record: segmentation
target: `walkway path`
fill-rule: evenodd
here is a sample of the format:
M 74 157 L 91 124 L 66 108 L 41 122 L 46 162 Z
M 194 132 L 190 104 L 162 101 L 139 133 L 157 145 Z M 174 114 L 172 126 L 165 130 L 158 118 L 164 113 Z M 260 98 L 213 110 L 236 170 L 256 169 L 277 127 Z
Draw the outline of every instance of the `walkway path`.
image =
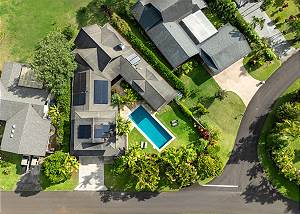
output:
M 26 214 L 45 213 L 87 213 L 91 214 L 96 213 L 128 213 L 132 214 L 137 213 L 166 213 L 164 214 L 189 213 L 248 214 L 258 213 L 267 214 L 277 214 L 288 213 L 299 214 L 300 210 L 299 203 L 293 202 L 280 196 L 264 176 L 257 157 L 257 141 L 267 113 L 269 112 L 272 105 L 281 94 L 295 80 L 300 77 L 300 51 L 297 54 L 290 58 L 282 66 L 279 70 L 268 79 L 265 85 L 260 88 L 249 105 L 242 120 L 234 149 L 228 164 L 221 176 L 214 180 L 211 184 L 216 184 L 237 185 L 239 188 L 231 188 L 205 187 L 195 186 L 179 192 L 153 193 L 119 193 L 73 192 L 44 192 L 28 197 L 20 197 L 12 192 L 1 192 L 2 212 L 11 214 L 18 213 Z
M 244 5 L 243 7 L 239 8 L 239 11 L 243 17 L 244 17 L 247 22 L 251 23 L 254 16 L 259 17 L 265 19 L 265 21 L 263 29 L 260 28 L 260 26 L 256 26 L 256 30 L 260 37 L 268 38 L 271 42 L 271 46 L 275 51 L 282 61 L 288 60 L 286 59 L 296 52 L 296 49 L 289 44 L 286 40 L 283 35 L 279 30 L 275 28 L 275 25 L 266 13 L 260 9 L 262 2 L 252 2 Z
M 212 76 L 218 84 L 223 90 L 235 92 L 242 100 L 246 106 L 248 105 L 250 101 L 257 91 L 261 85 L 259 81 L 253 78 L 246 70 L 243 65 L 243 58 L 232 65 L 216 75 Z
M 80 156 L 79 159 L 79 184 L 76 188 L 75 190 L 86 191 L 95 191 L 106 190 L 106 188 L 104 185 L 104 164 L 102 159 L 98 157 L 92 157 Z

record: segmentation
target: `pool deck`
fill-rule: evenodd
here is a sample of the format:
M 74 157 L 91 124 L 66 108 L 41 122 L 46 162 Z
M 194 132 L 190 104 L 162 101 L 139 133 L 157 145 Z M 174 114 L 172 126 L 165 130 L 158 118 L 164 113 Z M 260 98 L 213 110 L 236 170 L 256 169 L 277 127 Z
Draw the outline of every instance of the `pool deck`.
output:
M 143 104 L 141 104 L 139 105 L 138 105 L 134 108 L 132 110 L 127 116 L 130 120 L 135 128 L 152 144 L 154 148 L 160 152 L 170 144 L 176 138 L 171 131 L 158 120 L 155 116 L 156 112 L 155 112 L 149 107 Z M 130 114 L 134 112 L 138 107 L 142 106 L 146 111 L 147 112 L 151 115 L 154 120 L 166 131 L 172 138 L 160 148 L 158 148 L 154 142 L 144 133 L 130 117 Z

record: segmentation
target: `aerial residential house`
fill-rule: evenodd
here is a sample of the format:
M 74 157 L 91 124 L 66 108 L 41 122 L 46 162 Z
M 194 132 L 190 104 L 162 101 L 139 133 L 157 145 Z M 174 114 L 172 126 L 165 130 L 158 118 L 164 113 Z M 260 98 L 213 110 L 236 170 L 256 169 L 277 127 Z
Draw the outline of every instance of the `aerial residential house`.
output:
M 137 54 L 127 41 L 110 25 L 107 24 L 102 27 L 95 25 L 88 26 L 81 29 L 75 41 L 76 48 L 75 53 L 78 66 L 73 82 L 72 103 L 71 149 L 74 154 L 85 156 L 101 156 L 109 158 L 118 154 L 125 147 L 124 142 L 118 140 L 116 136 L 116 119 L 118 111 L 117 107 L 111 105 L 111 87 L 122 78 L 129 83 L 152 108 L 157 111 L 174 99 L 177 93 L 141 56 Z
M 164 1 L 158 0 L 141 0 L 137 2 L 132 11 L 133 15 L 143 29 L 172 67 L 176 68 L 192 57 L 199 54 L 202 59 L 211 71 L 217 73 L 223 70 L 251 52 L 251 50 L 244 36 L 234 27 L 228 24 L 217 30 L 207 18 L 202 11 L 206 6 L 204 0 L 168 0 Z M 230 49 L 232 53 L 228 54 Z
M 37 80 L 32 69 L 25 65 L 12 62 L 5 63 L 0 82 L 0 120 L 5 122 L 5 126 L 0 148 L 4 151 L 25 155 L 44 156 L 48 148 L 48 143 L 50 127 L 50 121 L 46 118 L 47 112 L 47 100 L 48 92 L 44 89 L 42 84 Z

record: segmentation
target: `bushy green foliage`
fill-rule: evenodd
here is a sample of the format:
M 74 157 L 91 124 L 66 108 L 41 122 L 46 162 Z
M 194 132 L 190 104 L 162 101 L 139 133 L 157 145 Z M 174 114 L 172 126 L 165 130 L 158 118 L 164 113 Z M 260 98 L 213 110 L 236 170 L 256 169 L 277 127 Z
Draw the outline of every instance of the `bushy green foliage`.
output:
M 291 181 L 295 182 L 298 185 L 300 185 L 300 174 L 298 173 L 296 168 L 293 164 L 295 157 L 295 151 L 293 147 L 292 148 L 292 143 L 300 139 L 300 105 L 297 100 L 293 100 L 293 102 L 288 102 L 284 103 L 276 109 L 274 110 L 277 122 L 271 133 L 268 137 L 268 144 L 270 152 L 271 158 L 283 176 Z
M 55 119 L 54 124 L 56 131 L 57 138 L 56 141 L 61 144 L 63 142 L 64 132 L 64 122 L 69 120 L 70 114 L 71 90 L 70 86 L 73 75 L 76 68 L 75 58 L 72 52 L 72 43 L 67 40 L 66 36 L 61 32 L 57 31 L 53 31 L 48 34 L 42 41 L 40 41 L 35 51 L 32 65 L 36 74 L 39 79 L 43 81 L 45 85 L 49 90 L 55 97 L 56 102 L 56 106 L 59 112 L 59 113 Z
M 295 103 L 287 102 L 279 106 L 275 111 L 275 115 L 279 121 L 282 121 L 288 119 L 288 120 L 297 119 L 295 118 L 300 117 L 300 103 L 294 102 Z
M 72 25 L 68 25 L 66 26 L 62 29 L 62 33 L 68 41 L 72 40 L 73 36 L 74 38 L 75 33 L 75 29 Z
M 169 148 L 165 150 L 161 153 L 161 159 L 160 163 L 162 167 L 164 175 L 167 177 L 168 181 L 172 183 L 176 183 L 179 187 L 184 187 L 189 185 L 197 181 L 198 179 L 197 169 L 194 164 L 194 163 L 197 159 L 197 153 L 193 146 L 187 147 L 188 146 L 183 146 L 177 149 L 173 147 L 174 148 Z
M 187 146 L 183 146 L 178 148 L 170 148 L 166 149 L 160 154 L 148 153 L 136 146 L 127 151 L 124 156 L 119 157 L 115 160 L 114 167 L 114 172 L 118 175 L 125 174 L 133 176 L 136 182 L 135 188 L 139 191 L 144 190 L 156 191 L 160 180 L 166 181 L 170 186 L 174 186 L 180 188 L 194 184 L 199 178 L 204 179 L 219 175 L 222 168 L 222 164 L 217 154 L 210 155 L 203 146 L 206 147 L 208 142 L 203 142 L 199 145 L 198 143 L 191 144 Z
M 130 121 L 128 120 L 123 119 L 122 117 L 118 116 L 116 125 L 117 131 L 117 135 L 121 136 L 125 134 L 129 133 L 130 129 Z
M 209 155 L 205 154 L 200 156 L 199 156 L 197 160 L 197 165 L 199 178 L 203 180 L 211 177 L 218 176 L 221 172 L 222 168 L 222 164 L 219 158 L 214 158 Z
M 194 108 L 194 114 L 197 115 L 203 115 L 209 113 L 209 111 L 204 107 L 206 106 L 202 105 L 199 101 Z
M 130 149 L 126 154 L 122 156 L 117 158 L 114 164 L 114 170 L 115 174 L 119 175 L 125 173 L 133 176 L 133 177 L 136 182 L 135 189 L 138 191 L 146 190 L 150 191 L 154 191 L 157 189 L 160 178 L 159 175 L 159 164 L 157 163 L 158 159 L 157 155 L 147 153 L 139 147 L 137 146 Z
M 76 64 L 74 58 L 74 56 L 71 51 L 72 49 L 72 45 L 65 37 L 61 32 L 57 31 L 53 31 L 48 34 L 44 39 L 39 42 L 35 51 L 32 65 L 36 74 L 39 79 L 43 81 L 47 88 L 55 95 L 60 95 L 68 86 L 69 80 L 73 77 L 73 73 L 76 68 Z
M 113 26 L 117 28 L 120 33 L 124 35 L 124 36 L 131 44 L 144 58 L 153 68 L 157 71 L 175 88 L 180 91 L 185 95 L 187 95 L 188 91 L 184 85 L 184 84 L 178 77 L 174 75 L 172 71 L 165 66 L 151 50 L 147 47 L 145 45 L 132 31 L 127 22 L 120 17 L 116 14 L 114 13 L 111 18 L 111 22 Z
M 73 172 L 77 170 L 79 166 L 77 159 L 69 154 L 61 151 L 58 151 L 53 154 L 47 157 L 42 164 L 42 171 L 49 181 L 53 184 L 55 184 L 63 182 L 70 178 Z

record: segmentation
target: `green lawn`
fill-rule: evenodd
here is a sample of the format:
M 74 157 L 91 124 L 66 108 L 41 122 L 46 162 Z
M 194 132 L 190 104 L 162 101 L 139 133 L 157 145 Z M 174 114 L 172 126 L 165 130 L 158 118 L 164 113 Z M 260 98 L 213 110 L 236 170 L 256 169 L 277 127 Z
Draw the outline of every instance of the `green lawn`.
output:
M 300 201 L 300 196 L 299 187 L 295 183 L 291 182 L 283 177 L 274 166 L 267 152 L 267 141 L 266 141 L 268 133 L 269 133 L 273 126 L 274 121 L 274 117 L 273 113 L 270 113 L 267 118 L 263 127 L 259 142 L 258 149 L 259 157 L 262 164 L 265 172 L 267 176 L 271 182 L 278 190 L 282 194 L 287 197 L 296 201 Z M 278 106 L 290 99 L 290 97 L 288 94 L 300 88 L 300 79 L 296 80 L 288 89 L 277 101 L 273 108 L 274 110 Z M 298 151 L 298 161 L 299 159 L 299 149 Z M 295 147 L 299 148 L 299 143 L 296 147 L 296 144 Z M 298 167 L 299 162 L 296 163 Z
M 290 15 L 296 15 L 300 13 L 300 5 L 299 0 L 286 0 L 284 1 L 288 3 L 288 7 L 286 8 L 281 12 L 278 11 L 279 8 L 280 7 L 275 5 L 271 7 L 266 11 L 269 16 L 273 21 L 278 17 L 281 19 L 279 23 L 277 25 L 278 29 L 283 33 L 286 39 L 292 43 L 295 48 L 299 48 L 300 46 L 300 42 L 294 42 L 293 40 L 295 37 L 295 33 L 289 24 L 290 23 L 285 23 L 285 21 L 284 20 L 289 18 Z
M 22 156 L 11 153 L 0 151 L 0 155 L 1 159 L 5 162 L 0 162 L 0 190 L 11 191 L 15 189 L 16 185 L 16 184 L 20 178 L 21 174 L 21 164 L 20 166 L 21 161 L 21 157 Z M 7 171 L 8 174 L 4 174 L 6 173 L 3 171 Z
M 51 30 L 70 24 L 76 26 L 76 11 L 81 7 L 82 7 L 92 0 L 62 0 L 58 1 L 48 0 L 1 0 L 0 5 L 0 71 L 5 60 L 16 60 L 24 62 L 27 62 L 31 57 L 36 44 Z
M 250 57 L 249 56 L 244 58 L 243 63 L 246 69 L 252 77 L 258 80 L 266 80 L 279 68 L 281 64 L 280 60 L 276 59 L 271 62 L 268 62 L 261 66 L 257 68 L 252 68 L 248 63 L 250 59 Z
M 187 76 L 181 77 L 190 90 L 194 91 L 194 95 L 190 97 L 183 100 L 183 103 L 191 109 L 199 100 L 209 111 L 209 113 L 199 118 L 201 122 L 202 121 L 206 122 L 216 129 L 221 132 L 221 137 L 220 144 L 221 148 L 220 152 L 220 156 L 224 165 L 225 166 L 229 158 L 235 142 L 235 140 L 238 130 L 242 116 L 245 111 L 245 106 L 242 101 L 235 93 L 231 92 L 226 92 L 227 96 L 222 100 L 215 98 L 215 94 L 219 89 L 219 87 L 212 77 L 206 72 L 202 66 L 198 66 L 194 71 Z
M 44 191 L 73 191 L 78 185 L 78 173 L 74 173 L 70 179 L 62 183 L 52 185 L 45 176 L 41 173 L 40 178 L 40 182 L 42 187 Z

